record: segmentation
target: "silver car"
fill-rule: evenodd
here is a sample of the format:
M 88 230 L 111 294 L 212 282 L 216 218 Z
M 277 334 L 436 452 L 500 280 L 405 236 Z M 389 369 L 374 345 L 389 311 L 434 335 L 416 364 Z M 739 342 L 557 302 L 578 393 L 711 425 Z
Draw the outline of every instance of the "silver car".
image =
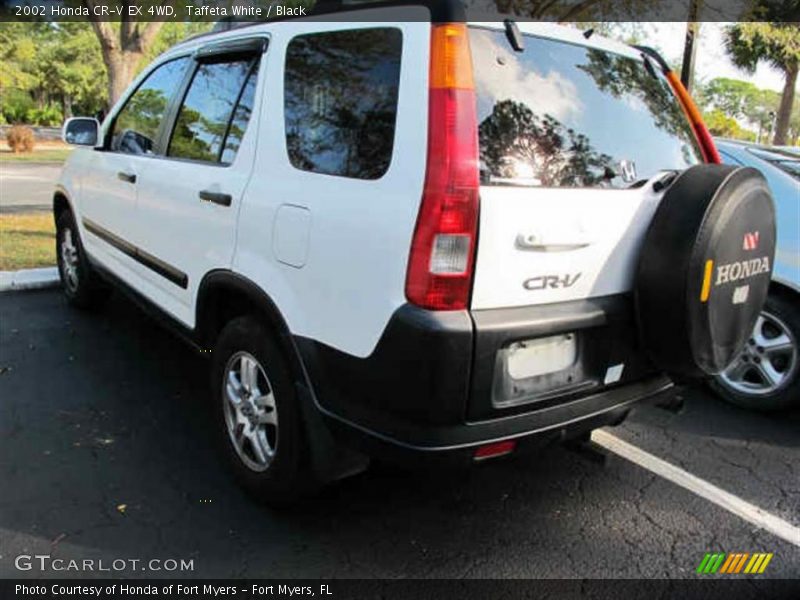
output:
M 778 230 L 777 248 L 772 282 L 768 299 L 745 350 L 725 371 L 715 378 L 712 385 L 724 398 L 743 407 L 761 410 L 775 410 L 800 406 L 800 283 L 800 155 L 788 150 L 726 140 L 717 140 L 717 146 L 724 163 L 758 168 L 765 176 L 775 199 Z

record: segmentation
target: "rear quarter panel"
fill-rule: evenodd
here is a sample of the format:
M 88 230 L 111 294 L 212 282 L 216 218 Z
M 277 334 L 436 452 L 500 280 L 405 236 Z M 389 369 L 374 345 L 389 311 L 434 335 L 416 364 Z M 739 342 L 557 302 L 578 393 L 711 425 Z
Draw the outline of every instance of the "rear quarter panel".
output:
M 267 66 L 265 102 L 261 119 L 255 171 L 242 202 L 233 269 L 262 287 L 276 303 L 293 334 L 313 339 L 355 356 L 364 357 L 372 352 L 393 312 L 406 301 L 404 287 L 409 250 L 421 198 L 425 167 L 427 132 L 427 89 L 430 25 L 426 22 L 289 23 L 274 27 Z M 368 181 L 300 171 L 290 164 L 287 152 L 284 119 L 284 68 L 287 44 L 296 35 L 321 31 L 391 26 L 400 29 L 403 37 L 397 117 L 393 153 L 389 169 L 380 179 Z M 308 211 L 308 231 L 298 233 L 307 239 L 307 254 L 301 267 L 278 261 L 274 252 L 275 218 L 281 205 Z

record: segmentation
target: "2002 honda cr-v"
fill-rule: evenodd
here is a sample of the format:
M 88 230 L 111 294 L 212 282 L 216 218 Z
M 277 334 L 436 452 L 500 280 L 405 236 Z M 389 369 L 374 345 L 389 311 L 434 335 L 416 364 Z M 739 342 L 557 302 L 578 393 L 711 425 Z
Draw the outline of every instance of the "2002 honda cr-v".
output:
M 656 53 L 550 24 L 470 23 L 457 1 L 354 6 L 314 17 L 231 27 L 178 44 L 146 68 L 101 125 L 90 118 L 66 122 L 64 140 L 83 145 L 67 161 L 54 198 L 59 269 L 67 299 L 76 306 L 94 306 L 111 281 L 166 316 L 198 347 L 211 352 L 211 391 L 223 450 L 239 482 L 274 505 L 288 502 L 322 482 L 356 471 L 369 455 L 426 463 L 465 463 L 511 452 L 544 439 L 577 436 L 622 418 L 634 403 L 668 388 L 674 380 L 689 381 L 718 372 L 740 351 L 764 301 L 772 269 L 775 235 L 772 201 L 763 179 L 756 170 L 723 166 L 690 97 Z

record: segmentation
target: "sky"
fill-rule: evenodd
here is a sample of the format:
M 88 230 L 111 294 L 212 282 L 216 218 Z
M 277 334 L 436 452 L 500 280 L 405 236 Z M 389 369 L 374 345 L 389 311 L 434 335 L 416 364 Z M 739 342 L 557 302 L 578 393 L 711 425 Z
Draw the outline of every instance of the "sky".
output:
M 701 25 L 700 36 L 700 46 L 698 47 L 695 70 L 695 76 L 697 81 L 706 81 L 716 77 L 725 77 L 749 81 L 761 88 L 774 90 L 780 92 L 783 88 L 783 77 L 781 73 L 764 63 L 759 64 L 757 71 L 752 75 L 735 67 L 727 56 L 722 41 L 722 30 L 726 23 L 714 23 L 706 22 Z M 673 23 L 643 23 L 647 40 L 650 44 L 659 48 L 667 59 L 674 63 L 680 64 L 680 60 L 675 60 L 682 56 L 685 33 L 685 23 Z

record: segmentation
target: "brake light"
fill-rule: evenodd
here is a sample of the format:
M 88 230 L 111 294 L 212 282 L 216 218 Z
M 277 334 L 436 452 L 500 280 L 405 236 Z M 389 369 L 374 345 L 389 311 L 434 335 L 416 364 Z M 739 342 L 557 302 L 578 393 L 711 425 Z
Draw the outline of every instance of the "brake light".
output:
M 467 26 L 463 24 L 447 23 L 432 26 L 430 66 L 427 165 L 422 200 L 411 247 L 406 283 L 406 296 L 411 303 L 433 310 L 453 310 L 467 308 L 472 281 L 477 227 L 479 179 L 476 101 Z
M 693 128 L 695 134 L 704 156 L 705 162 L 718 164 L 722 162 L 711 135 L 706 126 L 698 109 L 690 95 L 675 72 L 671 71 L 667 71 L 666 76 L 674 92 L 678 98 Z

